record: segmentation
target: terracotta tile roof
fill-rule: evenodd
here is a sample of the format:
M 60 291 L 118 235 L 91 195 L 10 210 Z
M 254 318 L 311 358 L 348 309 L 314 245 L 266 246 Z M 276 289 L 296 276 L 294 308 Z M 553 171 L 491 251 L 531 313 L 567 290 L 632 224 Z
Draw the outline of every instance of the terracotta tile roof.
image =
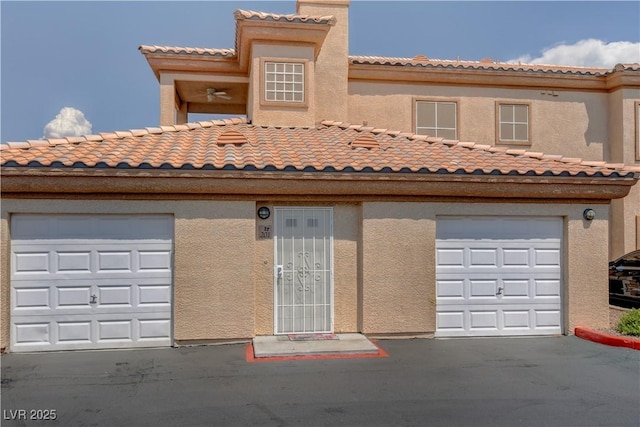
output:
M 349 55 L 349 60 L 350 64 L 380 65 L 415 67 L 450 69 L 490 70 L 507 71 L 536 72 L 568 74 L 588 75 L 597 76 L 608 74 L 615 70 L 604 68 L 553 65 L 533 64 L 527 64 L 495 61 L 489 58 L 478 61 L 450 60 L 432 59 L 422 55 L 417 55 L 413 58 L 388 57 L 374 56 L 359 56 Z M 640 66 L 636 64 L 621 65 L 626 70 L 634 70 Z
M 235 49 L 224 49 L 202 48 L 181 47 L 149 45 L 140 45 L 138 49 L 144 54 L 160 53 L 165 54 L 187 55 L 202 56 L 230 57 L 234 57 L 236 53 Z
M 630 64 L 618 64 L 614 67 L 614 71 L 640 71 L 640 63 L 634 63 Z
M 640 169 L 602 162 L 592 162 L 540 153 L 438 138 L 339 122 L 325 121 L 315 127 L 262 127 L 249 124 L 243 119 L 220 120 L 66 138 L 9 143 L 1 148 L 1 167 L 174 169 L 354 172 L 457 174 L 488 175 L 633 177 Z
M 324 24 L 335 25 L 336 21 L 336 18 L 332 16 L 318 16 L 289 14 L 278 14 L 244 10 L 239 9 L 234 12 L 235 21 L 242 20 L 267 21 L 280 22 L 310 23 L 311 24 Z

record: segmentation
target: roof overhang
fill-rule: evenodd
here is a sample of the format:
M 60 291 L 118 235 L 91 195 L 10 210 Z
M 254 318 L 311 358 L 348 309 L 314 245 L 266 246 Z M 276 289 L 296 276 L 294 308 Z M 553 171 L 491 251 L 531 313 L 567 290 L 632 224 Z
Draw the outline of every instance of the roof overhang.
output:
M 314 47 L 314 56 L 317 57 L 328 33 L 336 21 L 330 19 L 319 22 L 304 22 L 262 19 L 243 19 L 242 11 L 236 11 L 236 48 L 240 69 L 244 71 L 248 70 L 252 47 L 254 43 L 259 42 L 274 44 L 310 45 Z
M 547 203 L 559 203 L 578 200 L 586 200 L 596 203 L 607 203 L 611 200 L 625 197 L 637 180 L 636 176 L 623 178 L 601 177 L 563 177 L 432 174 L 311 172 L 273 172 L 232 170 L 228 171 L 105 169 L 65 169 L 19 168 L 3 168 L 0 186 L 4 198 L 144 198 L 188 198 L 210 196 L 234 198 L 317 198 L 326 200 L 359 199 L 378 199 L 452 198 L 509 203 L 515 201 Z
M 349 66 L 349 80 L 426 83 L 440 85 L 537 88 L 609 92 L 622 88 L 640 88 L 640 72 L 635 70 L 617 71 L 607 75 L 589 75 L 573 73 L 534 71 L 521 71 L 493 69 L 479 69 L 450 66 L 408 65 L 356 63 L 351 62 Z

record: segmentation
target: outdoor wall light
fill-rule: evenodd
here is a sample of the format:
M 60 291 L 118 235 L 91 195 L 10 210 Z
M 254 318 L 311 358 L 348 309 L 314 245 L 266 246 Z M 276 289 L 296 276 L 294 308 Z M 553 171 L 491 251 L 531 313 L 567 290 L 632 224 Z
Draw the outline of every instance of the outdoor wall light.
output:
M 270 209 L 267 207 L 263 207 L 260 207 L 257 212 L 259 218 L 262 219 L 266 219 L 270 217 Z
M 589 209 L 584 210 L 583 215 L 584 219 L 588 221 L 595 219 L 595 212 L 593 209 L 587 208 Z

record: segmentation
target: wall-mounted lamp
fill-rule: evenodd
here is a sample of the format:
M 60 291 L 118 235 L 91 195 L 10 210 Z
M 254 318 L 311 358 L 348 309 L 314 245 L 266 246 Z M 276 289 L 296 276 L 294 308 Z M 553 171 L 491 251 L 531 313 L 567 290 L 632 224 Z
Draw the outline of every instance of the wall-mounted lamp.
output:
M 584 210 L 583 215 L 584 219 L 588 221 L 595 219 L 595 211 L 592 209 L 589 208 Z
M 267 207 L 263 207 L 265 206 L 261 207 L 260 207 L 257 212 L 259 218 L 265 220 L 263 219 L 268 219 L 270 216 L 270 209 Z

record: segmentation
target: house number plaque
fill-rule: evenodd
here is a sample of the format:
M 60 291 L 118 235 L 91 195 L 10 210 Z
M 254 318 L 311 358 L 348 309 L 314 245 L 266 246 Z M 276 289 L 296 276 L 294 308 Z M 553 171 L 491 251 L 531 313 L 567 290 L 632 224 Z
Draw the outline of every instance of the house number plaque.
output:
M 258 230 L 259 238 L 262 239 L 267 239 L 272 237 L 272 235 L 271 226 L 261 225 L 260 224 Z

